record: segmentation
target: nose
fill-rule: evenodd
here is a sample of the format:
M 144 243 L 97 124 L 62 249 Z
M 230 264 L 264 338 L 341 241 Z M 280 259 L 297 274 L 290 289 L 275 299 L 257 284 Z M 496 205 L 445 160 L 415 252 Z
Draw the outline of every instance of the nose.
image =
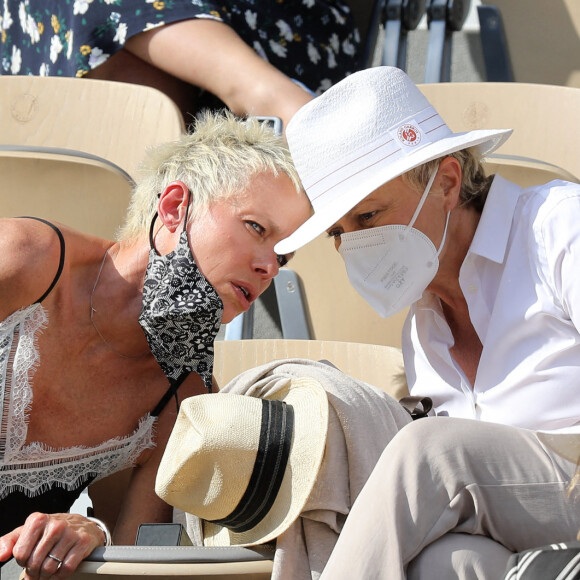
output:
M 260 252 L 256 259 L 254 266 L 254 270 L 262 277 L 265 279 L 270 280 L 278 274 L 279 270 L 279 266 L 278 257 L 271 247 L 266 251 Z

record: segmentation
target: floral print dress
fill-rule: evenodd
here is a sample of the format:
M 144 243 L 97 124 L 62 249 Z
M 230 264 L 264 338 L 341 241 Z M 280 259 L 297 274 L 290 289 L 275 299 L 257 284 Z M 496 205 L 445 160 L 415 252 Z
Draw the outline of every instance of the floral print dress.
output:
M 289 76 L 301 82 L 314 92 L 320 93 L 356 69 L 360 39 L 347 4 L 339 0 L 60 0 L 0 0 L 0 75 L 33 75 L 81 77 L 121 49 L 128 38 L 143 31 L 185 19 L 206 18 L 222 21 L 232 27 L 258 54 Z

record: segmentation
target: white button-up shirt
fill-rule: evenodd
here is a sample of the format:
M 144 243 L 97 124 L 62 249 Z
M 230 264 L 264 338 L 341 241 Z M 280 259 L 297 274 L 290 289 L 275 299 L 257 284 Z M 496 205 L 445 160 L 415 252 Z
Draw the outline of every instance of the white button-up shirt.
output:
M 468 305 L 471 320 L 483 346 L 475 383 L 471 384 L 449 353 L 454 340 L 437 298 L 428 292 L 411 308 L 403 331 L 403 352 L 411 395 L 431 396 L 438 415 L 478 419 L 540 430 L 580 432 L 580 253 L 580 186 L 560 181 L 523 190 L 518 186 L 497 176 L 493 182 L 475 235 L 460 271 L 459 282 Z

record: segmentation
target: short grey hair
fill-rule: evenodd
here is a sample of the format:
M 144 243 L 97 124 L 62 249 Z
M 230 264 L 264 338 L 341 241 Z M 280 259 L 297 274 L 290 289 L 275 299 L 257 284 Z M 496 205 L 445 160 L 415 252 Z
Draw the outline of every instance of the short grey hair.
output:
M 421 191 L 425 188 L 432 173 L 441 161 L 446 157 L 452 157 L 458 160 L 462 171 L 462 180 L 460 193 L 461 207 L 472 207 L 481 214 L 493 176 L 487 176 L 482 163 L 482 157 L 477 147 L 472 147 L 451 153 L 441 158 L 427 162 L 403 174 L 403 179 L 410 185 Z
M 284 139 L 274 133 L 272 129 L 254 118 L 241 119 L 226 111 L 216 112 L 204 112 L 196 120 L 192 131 L 182 136 L 179 140 L 160 145 L 149 151 L 140 168 L 139 175 L 128 209 L 126 220 L 118 235 L 118 240 L 132 240 L 147 233 L 157 209 L 158 197 L 171 182 L 181 180 L 191 191 L 190 217 L 193 217 L 208 209 L 213 202 L 241 194 L 247 187 L 252 177 L 263 172 L 270 172 L 276 177 L 284 173 L 290 178 L 298 193 L 302 191 L 301 183 Z

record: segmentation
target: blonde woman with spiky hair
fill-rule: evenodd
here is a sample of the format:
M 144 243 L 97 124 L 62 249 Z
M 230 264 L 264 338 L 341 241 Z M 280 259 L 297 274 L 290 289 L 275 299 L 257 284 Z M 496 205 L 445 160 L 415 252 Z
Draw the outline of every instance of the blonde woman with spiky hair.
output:
M 133 545 L 140 522 L 170 521 L 171 509 L 153 494 L 156 469 L 183 398 L 212 390 L 213 342 L 220 325 L 249 309 L 289 257 L 275 254 L 273 246 L 306 219 L 311 211 L 281 137 L 257 121 L 241 121 L 228 114 L 207 115 L 198 121 L 193 132 L 152 152 L 134 193 L 127 220 L 117 241 L 101 239 L 37 218 L 0 219 L 0 473 L 0 563 L 13 556 L 25 570 L 24 579 L 70 574 L 94 548 L 110 541 Z M 130 467 L 134 469 L 127 498 L 118 521 L 108 524 L 66 512 L 85 487 L 107 475 Z

